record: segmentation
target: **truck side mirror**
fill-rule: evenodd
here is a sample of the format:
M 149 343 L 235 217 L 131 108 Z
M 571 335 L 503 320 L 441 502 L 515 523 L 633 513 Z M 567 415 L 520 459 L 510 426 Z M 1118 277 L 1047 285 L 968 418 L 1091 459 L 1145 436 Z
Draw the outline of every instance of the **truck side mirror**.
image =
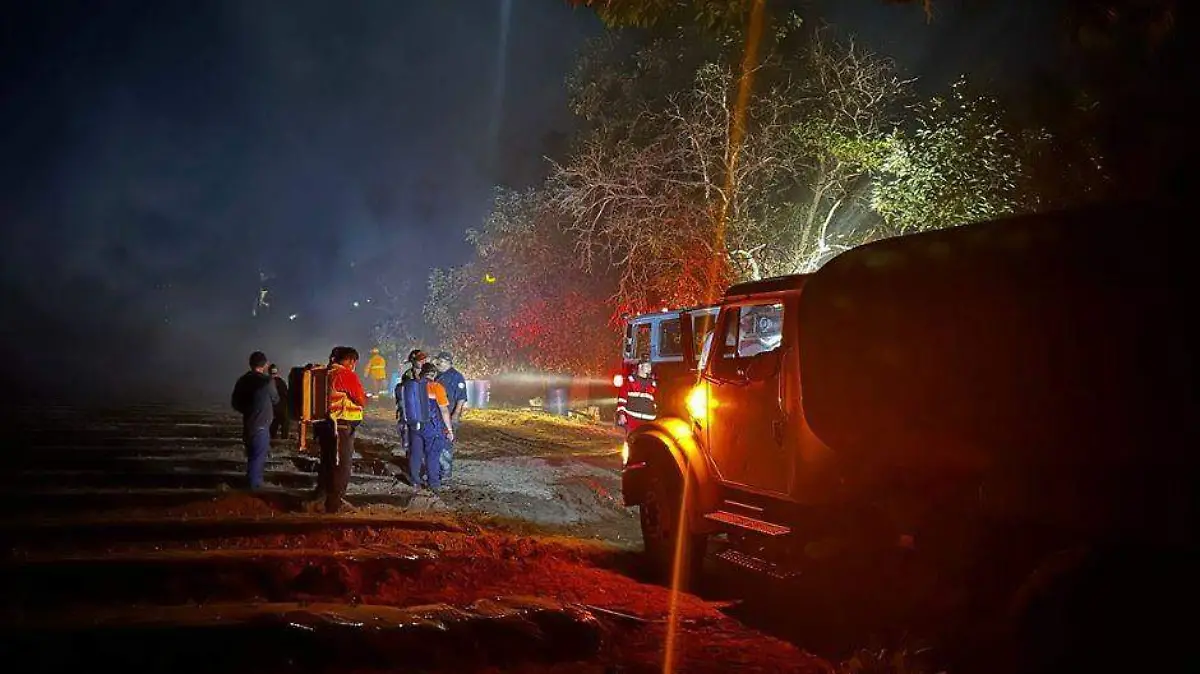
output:
M 775 350 L 761 353 L 751 358 L 743 372 L 746 382 L 760 382 L 769 380 L 778 373 L 780 365 L 780 350 Z

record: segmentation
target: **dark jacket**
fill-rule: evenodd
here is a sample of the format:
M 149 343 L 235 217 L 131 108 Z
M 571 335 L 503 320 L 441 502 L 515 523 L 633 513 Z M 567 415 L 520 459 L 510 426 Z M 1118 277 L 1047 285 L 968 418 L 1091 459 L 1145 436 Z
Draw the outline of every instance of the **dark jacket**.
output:
M 274 406 L 280 402 L 280 397 L 272 378 L 268 374 L 249 371 L 237 381 L 231 397 L 232 407 L 243 415 L 243 430 L 247 433 L 269 428 L 274 416 L 273 412 Z
M 400 379 L 393 389 L 394 398 L 396 402 L 398 418 L 402 413 L 402 388 L 404 383 L 411 380 L 416 379 L 420 377 L 419 370 L 411 366 L 402 372 Z
M 284 379 L 278 376 L 272 377 L 279 400 L 274 405 L 274 418 L 287 420 L 290 416 L 288 407 L 289 393 L 288 387 Z
M 452 367 L 443 372 L 438 374 L 435 380 L 441 383 L 446 390 L 447 396 L 449 400 L 449 407 L 452 414 L 460 402 L 465 402 L 468 398 L 467 394 L 465 377 L 456 369 Z

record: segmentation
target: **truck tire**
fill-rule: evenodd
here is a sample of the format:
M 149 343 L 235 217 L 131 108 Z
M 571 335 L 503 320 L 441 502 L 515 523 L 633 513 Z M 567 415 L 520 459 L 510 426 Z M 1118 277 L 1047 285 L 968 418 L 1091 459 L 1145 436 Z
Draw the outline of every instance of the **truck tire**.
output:
M 683 486 L 682 477 L 674 470 L 651 466 L 643 501 L 639 508 L 640 521 L 648 573 L 655 582 L 684 589 L 690 589 L 699 577 L 707 542 L 707 535 L 688 532 L 687 518 L 680 517 Z M 676 566 L 677 546 L 682 541 L 679 579 L 673 579 Z M 680 525 L 686 528 L 683 532 L 678 531 Z

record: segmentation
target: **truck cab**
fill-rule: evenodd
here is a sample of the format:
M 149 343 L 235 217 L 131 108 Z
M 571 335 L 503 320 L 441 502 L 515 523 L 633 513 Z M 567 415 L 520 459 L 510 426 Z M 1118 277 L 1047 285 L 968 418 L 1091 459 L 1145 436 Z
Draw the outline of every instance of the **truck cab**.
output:
M 629 457 L 622 474 L 626 504 L 642 506 L 643 532 L 649 554 L 662 556 L 661 564 L 674 555 L 660 550 L 669 546 L 674 529 L 665 522 L 678 518 L 677 510 L 660 508 L 671 489 L 681 490 L 681 477 L 690 477 L 690 536 L 697 541 L 720 532 L 755 549 L 766 541 L 789 542 L 801 535 L 800 528 L 806 526 L 805 508 L 836 502 L 841 496 L 830 449 L 809 430 L 801 403 L 799 361 L 799 302 L 809 275 L 797 275 L 730 286 L 720 303 L 704 310 L 711 329 L 704 338 L 696 338 L 697 349 L 688 376 L 675 379 L 674 404 L 661 409 L 658 423 L 634 432 L 628 439 Z M 752 558 L 732 547 L 721 554 L 738 563 Z M 781 565 L 754 557 L 756 567 L 773 566 L 773 573 L 784 573 Z
M 731 519 L 785 517 L 787 513 L 775 512 L 786 501 L 806 502 L 829 495 L 813 492 L 827 483 L 813 479 L 828 456 L 828 448 L 808 430 L 801 405 L 798 359 L 798 304 L 807 276 L 801 275 L 731 286 L 720 306 L 716 326 L 701 377 L 689 392 L 688 416 L 693 432 L 710 465 L 712 478 L 719 482 L 717 511 L 709 515 Z

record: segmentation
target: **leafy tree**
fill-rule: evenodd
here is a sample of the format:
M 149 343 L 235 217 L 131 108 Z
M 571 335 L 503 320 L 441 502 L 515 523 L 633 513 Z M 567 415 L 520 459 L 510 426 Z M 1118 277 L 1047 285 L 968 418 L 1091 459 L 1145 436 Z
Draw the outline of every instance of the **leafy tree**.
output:
M 892 139 L 891 150 L 883 162 L 871 196 L 872 207 L 900 234 L 919 229 L 944 227 L 987 219 L 1017 211 L 1021 205 L 1019 186 L 1023 169 L 1017 149 L 1017 142 L 1004 127 L 998 103 L 992 97 L 971 95 L 964 79 L 953 85 L 949 99 L 935 98 L 917 109 L 916 128 L 910 133 L 896 133 Z
M 915 127 L 909 132 L 894 133 L 872 189 L 871 204 L 895 233 L 951 226 L 1023 212 L 1032 212 L 1067 206 L 1095 195 L 1105 178 L 1098 154 L 1085 148 L 1075 147 L 1077 161 L 1068 166 L 1064 159 L 1070 149 L 1054 132 L 1042 126 L 1018 124 L 995 97 L 974 92 L 964 78 L 954 83 L 947 98 L 938 97 L 913 108 Z

